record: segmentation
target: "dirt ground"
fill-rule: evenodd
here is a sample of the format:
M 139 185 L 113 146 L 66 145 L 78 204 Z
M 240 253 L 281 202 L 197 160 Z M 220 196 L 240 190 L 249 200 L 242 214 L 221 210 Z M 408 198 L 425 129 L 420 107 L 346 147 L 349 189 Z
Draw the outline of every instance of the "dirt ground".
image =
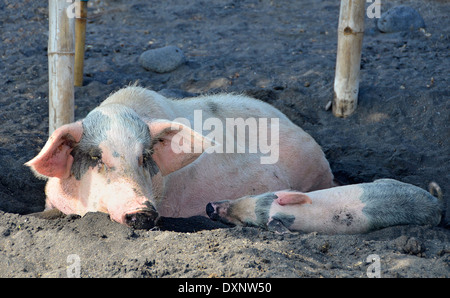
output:
M 449 212 L 450 174 L 450 152 L 449 25 L 450 5 L 444 1 L 382 1 L 382 12 L 395 5 L 406 4 L 418 10 L 427 24 L 426 30 L 384 34 L 377 31 L 374 19 L 367 18 L 362 57 L 359 103 L 356 113 L 345 119 L 336 118 L 323 107 L 332 99 L 337 41 L 339 1 L 324 0 L 280 1 L 257 0 L 165 1 L 90 1 L 87 29 L 84 86 L 75 88 L 76 119 L 82 118 L 112 92 L 138 80 L 140 85 L 158 91 L 175 94 L 189 93 L 243 92 L 274 105 L 315 138 L 322 147 L 337 179 L 346 184 L 372 181 L 379 178 L 392 178 L 426 188 L 430 181 L 436 181 L 442 188 L 447 204 L 447 215 L 438 227 L 400 226 L 388 228 L 361 235 L 323 235 L 315 233 L 279 235 L 253 228 L 229 228 L 203 217 L 180 219 L 164 218 L 159 231 L 134 230 L 112 222 L 106 214 L 89 213 L 82 218 L 75 216 L 49 221 L 25 215 L 43 210 L 45 181 L 38 180 L 23 164 L 37 154 L 48 138 L 48 76 L 47 69 L 48 13 L 47 1 L 0 1 L 0 277 L 66 277 L 74 255 L 79 258 L 81 277 L 365 277 L 373 264 L 368 255 L 379 255 L 380 277 L 449 277 L 450 247 Z M 173 72 L 162 74 L 145 71 L 136 60 L 143 51 L 174 44 L 184 51 L 188 61 Z

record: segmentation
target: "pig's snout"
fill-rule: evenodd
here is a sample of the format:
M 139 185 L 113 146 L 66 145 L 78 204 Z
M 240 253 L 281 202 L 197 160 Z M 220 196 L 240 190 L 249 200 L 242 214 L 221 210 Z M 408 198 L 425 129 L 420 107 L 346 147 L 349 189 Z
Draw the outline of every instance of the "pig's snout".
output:
M 154 227 L 155 223 L 159 216 L 158 212 L 155 210 L 142 210 L 126 214 L 125 217 L 125 223 L 129 226 L 136 229 L 150 229 Z
M 211 202 L 207 204 L 206 208 L 206 212 L 207 214 L 210 218 L 211 219 L 215 221 L 219 220 L 220 217 L 216 211 L 216 209 Z

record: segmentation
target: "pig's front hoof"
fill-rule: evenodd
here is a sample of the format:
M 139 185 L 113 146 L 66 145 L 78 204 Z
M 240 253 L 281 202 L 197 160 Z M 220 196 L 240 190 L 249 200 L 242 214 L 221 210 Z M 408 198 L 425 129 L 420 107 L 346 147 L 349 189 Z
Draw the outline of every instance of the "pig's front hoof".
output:
M 155 225 L 156 220 L 158 217 L 158 213 L 155 211 L 141 211 L 137 212 L 131 213 L 125 215 L 125 223 L 129 226 L 135 229 L 152 229 Z

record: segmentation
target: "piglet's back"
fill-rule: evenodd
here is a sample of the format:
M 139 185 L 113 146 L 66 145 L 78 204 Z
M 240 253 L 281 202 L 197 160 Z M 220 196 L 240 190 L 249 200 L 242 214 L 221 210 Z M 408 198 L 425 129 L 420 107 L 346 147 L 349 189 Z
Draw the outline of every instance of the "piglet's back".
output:
M 359 184 L 363 191 L 360 199 L 365 205 L 362 211 L 369 220 L 371 230 L 396 225 L 414 224 L 421 225 L 436 225 L 440 223 L 442 210 L 441 201 L 422 188 L 395 180 L 391 179 L 382 179 L 369 183 Z

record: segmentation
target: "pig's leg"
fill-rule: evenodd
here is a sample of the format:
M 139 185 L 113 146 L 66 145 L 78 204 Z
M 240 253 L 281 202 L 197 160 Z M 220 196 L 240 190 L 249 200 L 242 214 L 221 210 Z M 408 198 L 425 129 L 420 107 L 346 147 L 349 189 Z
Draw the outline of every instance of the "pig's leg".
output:
M 273 219 L 270 219 L 267 225 L 268 230 L 272 232 L 274 232 L 278 234 L 282 234 L 291 233 L 291 232 L 280 220 L 271 218 Z
M 66 216 L 64 213 L 59 210 L 55 208 L 47 210 L 40 212 L 39 212 L 28 214 L 28 215 L 43 219 L 51 220 L 53 219 L 62 218 Z

